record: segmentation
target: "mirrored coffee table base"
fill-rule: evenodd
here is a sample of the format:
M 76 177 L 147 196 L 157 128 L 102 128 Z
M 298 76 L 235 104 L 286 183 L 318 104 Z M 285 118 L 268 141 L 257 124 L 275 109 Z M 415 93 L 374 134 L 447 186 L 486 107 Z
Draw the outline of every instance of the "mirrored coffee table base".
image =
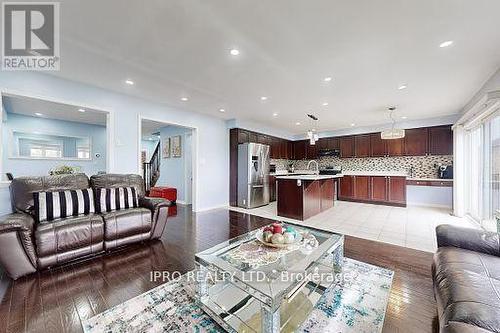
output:
M 300 265 L 290 267 L 294 269 L 307 263 L 302 279 L 293 279 L 283 290 L 276 294 L 263 292 L 264 288 L 255 283 L 241 280 L 230 274 L 238 270 L 233 271 L 224 264 L 225 271 L 215 264 L 209 264 L 212 254 L 219 259 L 222 253 L 227 253 L 226 247 L 216 246 L 214 253 L 209 250 L 200 253 L 196 258 L 198 274 L 200 278 L 197 291 L 197 301 L 203 310 L 228 332 L 295 332 L 307 318 L 325 291 L 333 286 L 341 277 L 343 258 L 343 250 L 344 236 L 331 233 L 332 237 L 325 237 L 325 243 L 326 247 L 320 248 L 320 253 L 312 253 L 310 263 L 308 255 L 301 257 Z M 250 237 L 237 242 L 238 247 L 243 243 L 251 241 Z M 269 286 L 272 290 L 275 283 L 267 281 L 261 282 Z M 227 248 L 235 249 L 234 242 L 229 241 Z M 256 270 L 265 270 L 265 266 Z M 289 258 L 294 258 L 292 253 Z

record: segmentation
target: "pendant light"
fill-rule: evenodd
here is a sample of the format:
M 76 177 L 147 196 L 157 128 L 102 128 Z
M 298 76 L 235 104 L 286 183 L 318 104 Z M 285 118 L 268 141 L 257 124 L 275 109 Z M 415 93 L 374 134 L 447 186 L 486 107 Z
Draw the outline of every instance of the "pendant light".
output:
M 307 131 L 307 137 L 309 140 L 310 145 L 315 145 L 316 141 L 317 141 L 319 140 L 319 136 L 316 132 L 315 126 L 314 126 L 318 120 L 319 119 L 315 116 L 311 114 L 307 114 L 307 116 L 313 121 L 309 121 L 312 123 L 311 129 Z
M 396 107 L 393 106 L 388 108 L 389 112 L 389 117 L 391 118 L 392 122 L 392 126 L 390 130 L 385 130 L 381 132 L 381 139 L 387 140 L 396 139 L 400 139 L 405 137 L 405 130 L 403 129 L 399 129 L 395 127 L 396 123 L 393 114 L 396 110 Z

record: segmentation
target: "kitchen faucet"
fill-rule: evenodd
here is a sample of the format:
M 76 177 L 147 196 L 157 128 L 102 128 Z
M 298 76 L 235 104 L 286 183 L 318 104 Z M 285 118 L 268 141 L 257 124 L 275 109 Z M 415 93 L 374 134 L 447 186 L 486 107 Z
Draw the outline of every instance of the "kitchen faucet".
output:
M 314 162 L 316 166 L 315 174 L 319 174 L 319 166 L 317 161 L 315 160 L 310 160 L 307 165 L 307 170 L 311 169 L 310 168 L 311 163 Z

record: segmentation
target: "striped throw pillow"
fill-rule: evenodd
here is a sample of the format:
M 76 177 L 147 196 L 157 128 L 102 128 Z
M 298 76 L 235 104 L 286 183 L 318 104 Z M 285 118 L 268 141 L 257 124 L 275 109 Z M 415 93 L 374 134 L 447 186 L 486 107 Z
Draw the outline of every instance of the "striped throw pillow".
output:
M 135 187 L 119 187 L 115 188 L 102 188 L 96 189 L 96 210 L 98 213 L 105 212 L 109 212 L 115 210 L 134 208 L 138 208 L 138 196 Z
M 95 212 L 94 203 L 94 195 L 92 189 L 82 189 L 80 190 L 71 190 L 47 192 L 37 192 L 33 193 L 34 197 L 35 219 L 39 222 L 51 221 L 57 218 L 64 218 L 70 216 L 76 216 L 82 214 L 87 214 Z

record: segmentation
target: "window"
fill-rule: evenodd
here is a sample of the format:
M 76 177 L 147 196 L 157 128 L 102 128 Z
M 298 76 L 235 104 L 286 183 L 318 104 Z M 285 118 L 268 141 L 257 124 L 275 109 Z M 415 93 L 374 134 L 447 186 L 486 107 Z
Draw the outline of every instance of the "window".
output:
M 90 148 L 88 147 L 77 147 L 77 157 L 80 159 L 89 159 L 90 157 Z
M 20 144 L 23 151 L 27 151 L 29 152 L 28 156 L 36 158 L 58 158 L 62 157 L 62 145 L 49 143 L 43 141 L 27 140 L 20 140 Z

